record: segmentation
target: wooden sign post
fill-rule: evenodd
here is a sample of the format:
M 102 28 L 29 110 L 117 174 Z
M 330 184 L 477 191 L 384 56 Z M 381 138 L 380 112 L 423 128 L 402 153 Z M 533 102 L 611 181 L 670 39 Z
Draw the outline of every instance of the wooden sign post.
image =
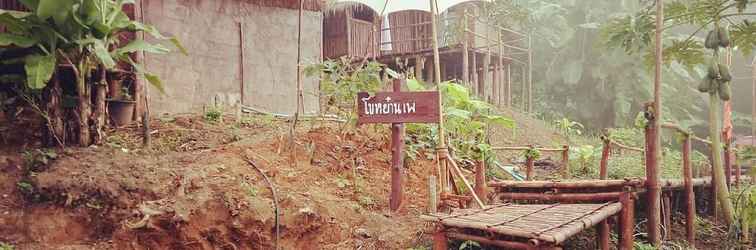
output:
M 395 211 L 400 207 L 403 197 L 403 184 L 402 177 L 404 173 L 403 162 L 403 154 L 404 142 L 403 137 L 404 127 L 403 123 L 438 123 L 440 118 L 439 101 L 439 94 L 437 91 L 421 92 L 401 92 L 401 87 L 403 80 L 397 79 L 393 81 L 393 92 L 378 92 L 373 95 L 365 92 L 358 93 L 358 103 L 357 107 L 358 111 L 358 124 L 377 123 L 391 123 L 392 127 L 391 148 L 392 148 L 391 173 L 391 193 L 389 203 L 391 211 Z

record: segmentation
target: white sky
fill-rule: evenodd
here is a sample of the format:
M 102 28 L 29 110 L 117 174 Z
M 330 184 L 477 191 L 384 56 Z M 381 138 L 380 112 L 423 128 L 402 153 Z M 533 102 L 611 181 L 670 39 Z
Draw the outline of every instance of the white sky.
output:
M 385 15 L 386 14 L 397 11 L 411 9 L 430 11 L 430 0 L 388 0 L 387 5 L 385 0 L 338 0 L 335 2 L 357 2 L 362 3 L 369 6 L 375 10 L 376 12 L 381 13 L 385 3 L 386 5 Z M 472 1 L 470 0 L 437 0 L 439 12 L 442 12 L 448 8 L 457 4 Z

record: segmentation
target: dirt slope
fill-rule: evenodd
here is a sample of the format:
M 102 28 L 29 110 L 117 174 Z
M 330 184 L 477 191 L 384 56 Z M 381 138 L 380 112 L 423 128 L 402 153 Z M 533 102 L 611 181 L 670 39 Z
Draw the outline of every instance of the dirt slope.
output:
M 9 242 L 21 249 L 271 249 L 274 244 L 275 218 L 271 192 L 263 179 L 245 159 L 249 159 L 269 176 L 276 187 L 279 203 L 280 245 L 285 249 L 401 249 L 428 244 L 424 233 L 429 227 L 417 217 L 423 212 L 428 194 L 426 177 L 433 173 L 434 162 L 423 159 L 407 163 L 405 202 L 398 213 L 388 212 L 389 174 L 389 131 L 383 126 L 370 126 L 344 131 L 338 130 L 338 124 L 320 123 L 305 123 L 296 134 L 297 165 L 290 164 L 286 136 L 286 124 L 266 117 L 245 118 L 241 123 L 231 122 L 232 117 L 225 117 L 226 122 L 208 122 L 197 116 L 186 116 L 154 121 L 154 142 L 152 150 L 141 149 L 138 129 L 134 127 L 112 133 L 105 146 L 58 151 L 51 163 L 32 170 L 17 148 L 5 148 L 0 167 L 0 242 Z M 511 112 L 519 124 L 514 138 L 511 130 L 495 130 L 494 145 L 558 145 L 563 140 L 540 122 Z

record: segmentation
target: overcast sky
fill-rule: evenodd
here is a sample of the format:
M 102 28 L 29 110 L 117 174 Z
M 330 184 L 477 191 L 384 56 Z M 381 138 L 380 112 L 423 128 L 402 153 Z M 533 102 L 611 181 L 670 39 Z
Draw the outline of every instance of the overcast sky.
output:
M 389 13 L 401 10 L 412 9 L 424 10 L 429 11 L 430 7 L 430 0 L 388 0 L 385 13 Z M 376 12 L 380 13 L 382 10 L 385 3 L 386 5 L 386 0 L 338 0 L 335 2 L 357 2 L 365 4 L 373 8 Z M 472 0 L 437 0 L 439 11 L 442 12 L 447 8 L 460 3 L 465 2 L 469 2 Z

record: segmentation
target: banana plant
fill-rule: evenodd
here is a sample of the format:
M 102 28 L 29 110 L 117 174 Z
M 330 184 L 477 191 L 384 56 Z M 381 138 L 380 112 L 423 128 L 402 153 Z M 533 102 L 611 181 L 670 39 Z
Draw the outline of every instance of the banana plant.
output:
M 125 4 L 135 4 L 134 0 L 19 0 L 30 12 L 0 11 L 0 24 L 6 26 L 7 32 L 0 35 L 0 46 L 12 46 L 34 50 L 23 58 L 26 77 L 26 87 L 31 90 L 40 90 L 45 88 L 53 75 L 58 64 L 70 65 L 76 76 L 76 88 L 78 96 L 79 122 L 79 144 L 84 147 L 90 144 L 89 128 L 91 76 L 92 71 L 97 68 L 112 69 L 120 62 L 129 63 L 137 73 L 163 93 L 164 89 L 159 78 L 145 70 L 142 66 L 130 59 L 129 54 L 140 52 L 164 54 L 171 50 L 159 43 L 153 44 L 137 38 L 123 45 L 119 38 L 125 32 L 143 32 L 158 40 L 171 43 L 185 55 L 186 51 L 176 38 L 163 36 L 155 27 L 130 19 L 123 10 Z M 95 110 L 96 120 L 104 120 L 104 111 Z M 97 100 L 103 105 L 96 104 L 95 108 L 104 107 L 104 100 Z M 101 124 L 96 124 L 96 131 L 100 131 Z M 95 91 L 105 91 L 102 87 Z

